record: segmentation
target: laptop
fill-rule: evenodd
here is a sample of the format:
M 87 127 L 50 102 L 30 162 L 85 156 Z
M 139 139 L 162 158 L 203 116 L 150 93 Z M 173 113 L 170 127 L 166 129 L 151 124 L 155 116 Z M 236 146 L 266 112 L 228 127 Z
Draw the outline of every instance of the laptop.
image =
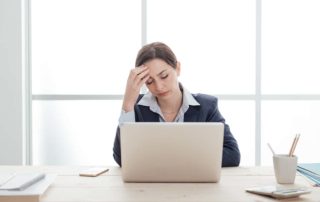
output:
M 121 149 L 122 177 L 124 182 L 218 182 L 220 178 L 222 159 L 223 141 L 224 127 L 223 123 L 213 122 L 186 122 L 182 123 L 162 122 L 135 122 L 131 123 L 124 123 L 120 125 L 121 137 L 120 135 Z

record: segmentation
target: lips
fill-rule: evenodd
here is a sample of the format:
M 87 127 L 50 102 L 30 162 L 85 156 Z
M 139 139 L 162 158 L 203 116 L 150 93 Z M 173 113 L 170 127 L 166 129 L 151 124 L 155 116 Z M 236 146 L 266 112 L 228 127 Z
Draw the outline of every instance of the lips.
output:
M 168 91 L 162 93 L 158 93 L 158 96 L 162 96 L 160 97 L 165 96 L 170 92 Z

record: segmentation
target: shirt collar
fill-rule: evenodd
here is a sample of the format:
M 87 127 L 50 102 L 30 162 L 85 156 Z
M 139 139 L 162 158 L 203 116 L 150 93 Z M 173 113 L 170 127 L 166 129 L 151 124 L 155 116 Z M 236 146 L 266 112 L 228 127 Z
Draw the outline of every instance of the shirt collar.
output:
M 138 103 L 138 105 L 148 106 L 150 109 L 150 110 L 159 114 L 160 114 L 160 108 L 158 104 L 155 96 L 154 96 L 149 92 L 147 92 L 140 100 Z M 182 90 L 183 94 L 183 102 L 181 108 L 185 113 L 189 106 L 198 106 L 200 105 L 195 99 L 192 95 L 187 89 L 183 87 L 181 83 L 179 83 L 180 89 Z

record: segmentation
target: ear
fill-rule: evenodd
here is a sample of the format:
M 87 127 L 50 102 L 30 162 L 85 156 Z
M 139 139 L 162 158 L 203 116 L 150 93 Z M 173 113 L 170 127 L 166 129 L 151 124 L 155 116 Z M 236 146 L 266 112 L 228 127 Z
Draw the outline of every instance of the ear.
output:
M 181 67 L 181 63 L 179 62 L 177 62 L 177 65 L 175 71 L 176 69 L 177 76 L 180 76 Z

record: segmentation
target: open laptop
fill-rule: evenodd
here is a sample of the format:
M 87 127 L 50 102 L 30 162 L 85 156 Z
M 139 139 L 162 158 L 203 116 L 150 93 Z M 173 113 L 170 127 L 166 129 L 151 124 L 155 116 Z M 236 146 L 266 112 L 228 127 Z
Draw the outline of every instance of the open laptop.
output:
M 137 122 L 133 123 L 124 123 L 120 125 L 121 136 L 120 134 L 122 165 L 122 177 L 125 182 L 218 182 L 220 178 L 222 159 L 223 140 L 224 128 L 223 123 L 209 122 L 190 122 L 179 123 L 157 122 Z

